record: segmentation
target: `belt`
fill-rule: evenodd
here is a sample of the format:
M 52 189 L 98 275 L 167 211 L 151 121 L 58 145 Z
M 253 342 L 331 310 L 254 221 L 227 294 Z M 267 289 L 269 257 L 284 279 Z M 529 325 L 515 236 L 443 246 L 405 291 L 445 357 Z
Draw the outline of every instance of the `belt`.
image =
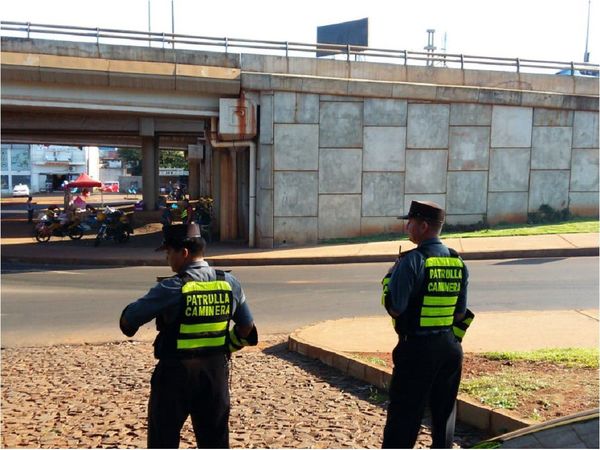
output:
M 399 342 L 405 342 L 411 340 L 425 339 L 442 336 L 446 335 L 453 330 L 447 329 L 448 330 L 443 330 L 431 332 L 427 333 L 419 334 L 399 335 Z

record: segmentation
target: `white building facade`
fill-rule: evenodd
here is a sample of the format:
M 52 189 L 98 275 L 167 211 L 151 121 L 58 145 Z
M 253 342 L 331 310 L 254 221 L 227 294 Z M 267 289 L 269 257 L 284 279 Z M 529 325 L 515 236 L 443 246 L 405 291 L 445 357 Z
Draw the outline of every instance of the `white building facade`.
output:
M 31 193 L 48 192 L 59 189 L 64 181 L 71 181 L 84 172 L 97 179 L 99 174 L 98 147 L 81 147 L 50 145 L 6 144 L 2 143 L 1 148 L 1 168 L 0 175 L 2 195 L 11 193 L 14 186 L 19 183 L 28 184 Z

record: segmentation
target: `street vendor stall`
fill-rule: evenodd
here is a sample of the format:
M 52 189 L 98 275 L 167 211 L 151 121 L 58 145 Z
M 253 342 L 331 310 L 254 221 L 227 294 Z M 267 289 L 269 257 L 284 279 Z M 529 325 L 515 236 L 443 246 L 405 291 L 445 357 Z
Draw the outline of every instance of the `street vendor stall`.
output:
M 68 183 L 69 184 L 65 188 L 69 190 L 73 188 L 88 188 L 101 187 L 103 186 L 102 182 L 93 179 L 86 173 L 82 173 L 78 178 Z M 102 205 L 104 205 L 102 189 L 101 192 L 101 201 Z

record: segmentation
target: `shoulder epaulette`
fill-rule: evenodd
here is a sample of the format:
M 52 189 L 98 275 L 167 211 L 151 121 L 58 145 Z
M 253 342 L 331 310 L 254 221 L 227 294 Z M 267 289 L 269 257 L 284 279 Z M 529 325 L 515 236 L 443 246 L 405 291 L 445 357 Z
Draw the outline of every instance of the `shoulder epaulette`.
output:
M 225 281 L 225 271 L 217 269 L 215 269 L 215 271 L 217 278 L 218 281 Z

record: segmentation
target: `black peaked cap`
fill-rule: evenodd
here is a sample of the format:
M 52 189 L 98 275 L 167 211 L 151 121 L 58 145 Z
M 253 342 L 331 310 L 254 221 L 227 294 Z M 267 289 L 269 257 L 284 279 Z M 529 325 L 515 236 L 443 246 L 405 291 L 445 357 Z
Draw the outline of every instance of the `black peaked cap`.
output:
M 179 224 L 166 226 L 164 230 L 164 239 L 162 244 L 156 251 L 164 250 L 168 246 L 172 245 L 178 247 L 183 245 L 186 240 L 202 238 L 199 225 L 195 223 L 190 224 Z
M 429 222 L 443 223 L 445 219 L 445 211 L 441 206 L 433 202 L 425 201 L 412 201 L 410 207 L 408 214 L 397 218 L 406 220 L 412 218 L 419 218 Z

